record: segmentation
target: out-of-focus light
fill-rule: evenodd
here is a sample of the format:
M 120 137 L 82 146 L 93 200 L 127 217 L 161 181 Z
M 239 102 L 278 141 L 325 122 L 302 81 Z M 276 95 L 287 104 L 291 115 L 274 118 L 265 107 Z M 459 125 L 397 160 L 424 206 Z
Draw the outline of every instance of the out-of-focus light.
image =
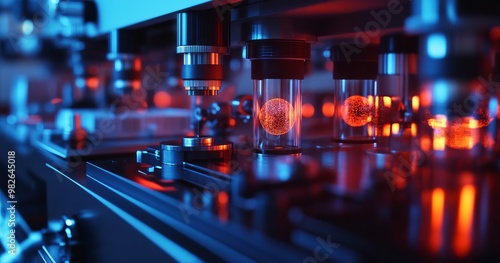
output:
M 133 67 L 135 71 L 140 71 L 142 67 L 142 64 L 141 59 L 137 58 L 135 58 L 133 62 Z
M 450 91 L 448 83 L 444 82 L 446 81 L 441 81 L 437 80 L 432 90 L 433 94 L 432 93 L 432 97 L 435 103 L 446 103 L 450 95 L 449 93 Z
M 420 97 L 421 103 L 423 107 L 429 107 L 431 105 L 432 101 L 432 95 L 429 90 L 423 90 L 425 91 L 421 92 Z
M 382 135 L 387 137 L 390 136 L 391 132 L 391 124 L 384 124 L 383 127 L 383 132 L 382 130 L 383 134 Z
M 391 98 L 387 96 L 383 96 L 383 101 L 384 107 L 391 108 L 392 104 L 392 102 Z
M 432 118 L 428 119 L 428 125 L 432 128 L 446 128 L 447 126 L 447 117 L 444 115 L 439 114 Z
M 314 106 L 312 104 L 308 103 L 302 105 L 302 116 L 305 118 L 310 118 L 314 116 L 315 110 Z
M 499 104 L 497 98 L 493 98 L 489 101 L 488 110 L 489 115 L 490 113 L 491 119 L 494 119 L 495 117 L 499 117 L 500 111 L 500 107 L 498 106 Z M 496 114 L 496 116 L 492 116 L 495 114 Z
M 456 229 L 456 235 L 454 240 L 453 247 L 455 254 L 459 257 L 464 257 L 468 255 L 470 251 L 471 247 L 473 216 L 474 216 L 475 186 L 468 184 L 461 189 L 460 196 L 458 212 L 458 219 Z
M 141 87 L 141 81 L 139 80 L 135 80 L 133 81 L 132 81 L 131 85 L 134 91 L 135 90 L 139 90 Z
M 122 61 L 117 59 L 117 60 L 114 61 L 114 69 L 117 71 L 121 71 L 123 68 L 123 63 Z
M 442 34 L 437 33 L 430 35 L 427 39 L 427 54 L 432 58 L 437 59 L 441 59 L 445 57 L 447 53 L 447 41 L 446 36 Z M 430 1 L 425 1 L 428 2 Z
M 323 57 L 327 59 L 331 59 L 330 58 L 331 53 L 329 49 L 325 49 L 322 54 L 323 54 Z
M 442 135 L 441 134 L 437 135 L 435 134 L 433 141 L 433 149 L 439 151 L 441 151 L 445 149 L 446 138 Z
M 229 218 L 228 205 L 229 198 L 227 192 L 222 191 L 217 194 L 217 211 L 218 217 L 221 222 L 227 222 Z
M 30 20 L 24 20 L 21 25 L 22 33 L 25 35 L 29 35 L 33 33 L 34 31 L 34 25 L 32 21 Z
M 367 101 L 369 106 L 373 106 L 374 102 L 374 97 L 372 95 L 368 95 L 370 96 L 367 96 Z
M 86 79 L 86 86 L 91 89 L 94 90 L 96 90 L 98 88 L 99 84 L 99 79 L 95 77 L 91 77 Z
M 62 103 L 62 99 L 60 98 L 53 98 L 50 102 L 50 103 L 56 105 L 54 104 L 58 104 Z
M 411 126 L 411 133 L 412 137 L 415 137 L 417 134 L 417 127 L 416 123 L 412 123 Z
M 420 103 L 420 98 L 417 96 L 413 96 L 412 99 L 412 109 L 414 112 L 418 112 Z
M 424 152 L 425 150 L 426 152 L 431 150 L 431 140 L 430 138 L 426 136 L 422 136 L 420 140 L 420 146 Z
M 164 91 L 160 91 L 156 92 L 153 98 L 153 100 L 155 107 L 160 108 L 165 108 L 170 106 L 171 104 L 171 96 L 168 92 Z
M 81 78 L 77 78 L 75 81 L 75 85 L 79 88 L 84 88 L 86 84 L 86 83 L 85 79 Z
M 432 252 L 436 253 L 440 250 L 442 243 L 442 229 L 443 223 L 444 205 L 444 201 L 445 195 L 443 189 L 439 188 L 435 188 L 432 192 L 431 197 L 431 232 L 429 238 L 429 245 Z
M 335 109 L 334 104 L 331 102 L 324 102 L 322 106 L 322 114 L 326 117 L 333 117 Z
M 392 134 L 394 135 L 399 133 L 400 125 L 399 123 L 393 123 L 392 126 Z
M 439 5 L 439 1 L 434 1 L 430 0 L 432 1 L 421 1 L 421 11 L 422 19 L 423 21 L 432 23 L 438 21 L 438 15 L 437 17 Z

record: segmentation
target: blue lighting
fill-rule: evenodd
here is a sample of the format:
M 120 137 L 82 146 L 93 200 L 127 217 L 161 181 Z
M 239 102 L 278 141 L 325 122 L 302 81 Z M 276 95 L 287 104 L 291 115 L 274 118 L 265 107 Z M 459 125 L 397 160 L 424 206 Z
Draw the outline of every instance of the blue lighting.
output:
M 448 84 L 444 81 L 437 81 L 434 86 L 433 89 L 433 94 L 432 96 L 436 103 L 441 104 L 442 104 L 446 103 L 449 98 L 449 91 Z
M 447 52 L 447 42 L 446 37 L 442 34 L 433 34 L 428 37 L 427 42 L 427 52 L 429 56 L 430 57 L 436 59 L 441 59 L 445 57 Z
M 489 102 L 489 109 L 489 113 L 494 117 L 499 117 L 497 116 L 496 116 L 498 111 L 498 102 L 497 98 L 492 98 Z

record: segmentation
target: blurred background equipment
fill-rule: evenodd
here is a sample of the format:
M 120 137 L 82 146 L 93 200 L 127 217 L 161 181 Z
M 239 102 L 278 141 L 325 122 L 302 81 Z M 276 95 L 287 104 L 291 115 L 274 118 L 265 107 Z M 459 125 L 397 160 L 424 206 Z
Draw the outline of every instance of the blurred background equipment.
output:
M 439 0 L 194 0 L 172 1 L 153 0 L 131 1 L 109 0 L 0 0 L 0 157 L 0 234 L 0 262 L 425 262 L 495 262 L 500 260 L 500 175 L 500 5 L 497 1 Z

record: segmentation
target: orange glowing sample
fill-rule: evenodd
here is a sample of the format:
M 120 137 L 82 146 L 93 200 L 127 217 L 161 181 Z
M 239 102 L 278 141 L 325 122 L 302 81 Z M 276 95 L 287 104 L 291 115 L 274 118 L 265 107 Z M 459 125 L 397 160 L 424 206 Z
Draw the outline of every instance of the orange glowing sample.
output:
M 371 117 L 371 108 L 366 98 L 358 95 L 353 95 L 355 96 L 351 96 L 345 100 L 341 108 L 341 115 L 343 120 L 349 125 L 353 127 L 360 127 L 364 125 L 370 121 Z
M 295 122 L 295 111 L 292 105 L 287 101 L 283 99 L 278 98 L 274 98 L 266 102 L 260 110 L 259 115 L 259 119 L 260 123 L 266 132 L 273 135 L 282 135 L 286 133 L 294 126 Z
M 335 108 L 333 103 L 331 102 L 325 102 L 322 106 L 322 112 L 325 117 L 332 117 L 334 114 Z
M 312 118 L 310 117 L 314 116 L 315 110 L 314 106 L 312 104 L 308 103 L 302 105 L 302 116 L 305 118 Z
M 464 186 L 461 190 L 460 195 L 457 226 L 456 230 L 456 234 L 453 245 L 453 249 L 455 253 L 458 257 L 464 257 L 468 255 L 470 251 L 471 247 L 471 241 L 473 217 L 474 208 L 475 192 L 475 187 L 469 184 Z
M 431 201 L 431 222 L 429 241 L 429 247 L 432 252 L 436 253 L 440 250 L 442 242 L 442 229 L 443 225 L 444 203 L 444 198 L 445 198 L 443 189 L 439 188 L 435 188 L 432 192 Z

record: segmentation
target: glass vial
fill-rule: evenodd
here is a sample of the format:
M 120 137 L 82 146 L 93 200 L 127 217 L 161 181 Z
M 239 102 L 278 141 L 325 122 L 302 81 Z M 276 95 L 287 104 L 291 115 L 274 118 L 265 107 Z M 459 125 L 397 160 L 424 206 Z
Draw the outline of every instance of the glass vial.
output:
M 375 115 L 373 119 L 378 147 L 388 147 L 392 150 L 399 151 L 409 151 L 411 147 L 411 138 L 416 137 L 417 129 L 417 119 L 419 104 L 417 73 L 418 38 L 415 36 L 410 36 L 402 34 L 385 35 L 381 38 L 378 73 L 377 80 L 377 89 L 375 93 Z
M 333 118 L 333 141 L 340 143 L 374 143 L 375 141 L 373 122 L 375 97 L 374 99 L 374 93 L 377 85 L 376 80 L 377 73 L 378 49 L 378 45 L 369 45 L 363 48 L 358 48 L 353 45 L 344 43 L 332 48 L 332 59 L 334 63 L 333 77 L 334 81 L 334 101 L 335 109 Z
M 302 105 L 301 92 L 301 80 L 295 79 L 264 79 L 262 80 L 254 80 L 254 110 L 253 114 L 254 124 L 254 146 L 260 152 L 296 152 L 300 151 Z
M 301 83 L 304 76 L 305 62 L 310 56 L 310 43 L 300 40 L 264 39 L 266 40 L 252 40 L 247 43 L 247 58 L 252 60 L 251 74 L 254 83 L 253 128 L 253 140 L 254 148 L 257 153 L 270 154 L 293 154 L 301 152 L 300 142 L 301 138 L 301 122 L 302 112 Z

